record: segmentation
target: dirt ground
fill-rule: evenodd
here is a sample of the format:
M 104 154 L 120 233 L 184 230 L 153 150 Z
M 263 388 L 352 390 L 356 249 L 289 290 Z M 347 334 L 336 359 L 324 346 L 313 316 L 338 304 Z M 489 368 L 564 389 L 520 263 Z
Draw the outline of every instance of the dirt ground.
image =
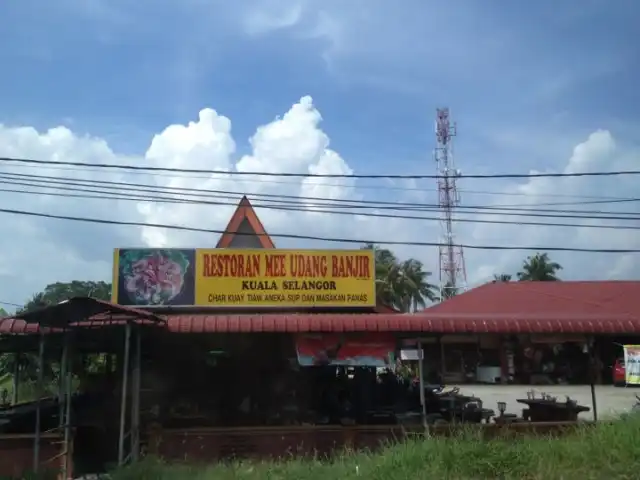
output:
M 527 391 L 535 390 L 537 398 L 544 392 L 555 397 L 560 401 L 564 401 L 566 395 L 580 404 L 592 408 L 591 390 L 589 386 L 562 385 L 540 386 L 512 385 L 461 385 L 459 387 L 462 393 L 475 395 L 483 400 L 484 407 L 493 409 L 497 412 L 497 402 L 502 401 L 507 403 L 507 413 L 521 414 L 524 405 L 517 403 L 518 398 L 527 398 Z M 636 401 L 635 394 L 640 395 L 640 389 L 634 388 L 619 388 L 611 386 L 596 386 L 596 401 L 598 416 L 598 420 L 610 418 L 629 411 Z M 589 412 L 580 414 L 580 418 L 586 420 L 593 420 L 593 409 Z

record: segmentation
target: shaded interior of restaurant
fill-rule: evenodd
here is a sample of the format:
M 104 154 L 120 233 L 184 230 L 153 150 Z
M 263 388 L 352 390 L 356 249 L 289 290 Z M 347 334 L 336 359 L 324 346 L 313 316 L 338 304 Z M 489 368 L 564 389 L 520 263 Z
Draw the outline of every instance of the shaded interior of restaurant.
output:
M 398 338 L 391 370 L 373 367 L 332 366 L 323 361 L 313 366 L 301 366 L 297 353 L 295 336 L 290 334 L 169 334 L 161 332 L 145 331 L 142 343 L 140 410 L 142 431 L 156 424 L 164 428 L 305 425 L 396 424 L 403 415 L 410 421 L 420 422 L 421 410 L 415 340 Z M 506 344 L 501 337 L 445 335 L 422 339 L 424 355 L 424 383 L 428 385 L 474 383 L 532 383 L 537 375 L 544 376 L 540 383 L 589 383 L 589 358 L 581 338 L 559 344 L 556 339 L 530 336 L 508 337 Z M 116 457 L 122 371 L 122 350 L 119 339 L 103 349 L 106 353 L 76 354 L 72 423 L 76 429 L 75 454 L 79 467 L 84 462 L 104 465 Z M 596 341 L 595 349 L 602 354 L 601 364 L 612 362 L 621 354 L 620 344 L 607 338 Z M 20 421 L 0 428 L 6 433 L 34 431 L 33 417 L 25 417 Z M 43 408 L 42 429 L 55 425 L 56 407 Z

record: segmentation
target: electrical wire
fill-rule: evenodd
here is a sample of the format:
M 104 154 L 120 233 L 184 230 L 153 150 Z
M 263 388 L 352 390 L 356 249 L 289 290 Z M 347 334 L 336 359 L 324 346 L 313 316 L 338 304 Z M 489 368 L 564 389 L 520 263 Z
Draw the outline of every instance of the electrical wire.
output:
M 406 179 L 410 180 L 427 179 L 450 178 L 439 175 L 359 174 L 320 174 L 285 172 L 232 171 L 201 169 L 189 169 L 166 167 L 114 164 L 100 164 L 84 162 L 77 162 L 0 157 L 0 162 L 13 162 L 40 165 L 55 165 L 76 166 L 96 168 L 140 171 L 159 172 L 200 173 L 205 174 L 239 176 L 256 176 L 300 178 L 338 178 L 369 179 Z M 455 175 L 455 178 L 467 179 L 546 178 L 582 177 L 602 177 L 632 175 L 640 175 L 640 170 L 628 170 L 624 171 L 556 173 L 514 174 L 491 174 Z
M 227 232 L 222 230 L 164 224 L 114 220 L 108 219 L 95 219 L 84 217 L 48 214 L 39 212 L 0 208 L 0 213 L 43 218 L 109 225 L 145 227 L 207 233 L 222 234 Z M 273 238 L 281 238 L 366 245 L 366 244 L 387 245 L 403 245 L 433 247 L 443 247 L 447 244 L 436 242 L 426 242 L 361 239 L 316 236 L 312 235 L 286 234 L 282 233 L 272 234 L 259 234 L 252 232 L 234 232 L 234 235 L 247 236 L 267 236 Z M 507 246 L 463 244 L 458 246 L 465 249 L 476 250 L 516 250 L 562 252 L 605 253 L 640 253 L 640 249 L 598 249 L 563 247 L 551 247 Z
M 173 173 L 134 171 L 128 171 L 128 175 L 141 175 L 155 177 L 193 179 L 210 179 L 214 176 L 218 182 L 237 182 L 237 180 L 224 175 L 193 175 Z M 364 185 L 359 182 L 348 186 L 350 189 L 363 190 L 389 191 L 416 192 L 438 192 L 435 188 L 381 185 Z M 546 193 L 544 197 L 557 198 L 569 198 L 605 201 L 601 203 L 635 201 L 639 200 L 619 197 L 596 195 L 582 195 L 555 193 Z M 484 190 L 474 190 L 460 187 L 459 191 L 464 194 L 515 197 L 529 197 L 529 194 L 522 192 L 500 192 Z M 270 184 L 300 186 L 299 182 L 288 181 L 260 178 L 242 178 L 243 183 Z M 82 172 L 102 172 L 98 169 L 57 166 L 46 166 L 47 170 Z M 314 181 L 315 186 L 344 187 L 344 183 L 330 183 Z M 10 168 L 43 168 L 38 165 L 26 164 L 10 164 Z M 535 203 L 539 205 L 573 205 L 579 204 L 583 202 L 565 203 L 546 202 L 548 203 Z M 514 207 L 523 205 L 510 205 Z
M 0 305 L 5 305 L 12 306 L 20 308 L 24 307 L 24 305 L 13 303 L 12 302 L 0 301 Z
M 52 188 L 57 185 L 80 187 L 90 186 L 99 188 L 99 190 L 92 190 L 72 188 L 58 188 L 62 190 L 81 191 L 92 193 L 119 193 L 124 188 L 135 192 L 181 194 L 198 198 L 219 198 L 235 200 L 243 195 L 243 192 L 222 190 L 211 190 L 182 187 L 158 186 L 147 184 L 84 179 L 71 179 L 62 177 L 16 174 L 0 174 L 0 183 L 36 187 Z M 272 202 L 303 207 L 307 209 L 311 207 L 322 207 L 360 209 L 440 212 L 442 207 L 436 204 L 432 204 L 386 201 L 345 199 L 277 194 L 255 193 L 252 198 L 264 197 Z M 519 208 L 499 205 L 495 206 L 463 205 L 455 208 L 456 213 L 472 214 L 559 218 L 586 218 L 582 215 L 589 215 L 588 219 L 617 220 L 634 220 L 640 218 L 640 212 L 619 212 L 592 210 L 568 210 L 529 208 Z M 28 182 L 16 182 L 24 179 Z M 312 201 L 321 203 L 311 204 Z
M 78 194 L 6 189 L 0 188 L 3 192 L 37 195 L 43 195 L 67 198 L 81 198 L 107 200 L 120 200 L 142 202 L 200 205 L 236 206 L 238 202 L 228 202 L 184 199 L 168 197 L 137 195 L 139 196 L 125 194 L 99 195 L 103 192 L 83 189 L 69 189 L 73 191 L 81 191 L 93 193 L 98 193 L 98 195 Z M 254 204 L 253 208 L 295 212 L 318 213 L 322 214 L 358 216 L 368 218 L 387 218 L 439 222 L 442 218 L 436 217 L 416 216 L 396 214 L 389 214 L 373 212 L 355 212 L 340 210 L 330 210 L 319 208 L 313 205 L 305 207 L 268 204 Z M 576 228 L 608 229 L 613 230 L 640 230 L 640 225 L 617 225 L 561 223 L 556 223 L 525 221 L 518 221 L 479 219 L 453 218 L 453 222 L 462 223 L 495 224 L 506 225 Z M 590 220 L 598 219 L 595 217 L 567 216 L 571 218 L 580 218 Z M 639 218 L 632 219 L 620 217 L 620 219 L 633 220 L 640 220 Z M 599 217 L 609 220 L 612 217 Z M 46 188 L 60 188 L 51 186 Z M 504 215 L 494 213 L 492 215 Z

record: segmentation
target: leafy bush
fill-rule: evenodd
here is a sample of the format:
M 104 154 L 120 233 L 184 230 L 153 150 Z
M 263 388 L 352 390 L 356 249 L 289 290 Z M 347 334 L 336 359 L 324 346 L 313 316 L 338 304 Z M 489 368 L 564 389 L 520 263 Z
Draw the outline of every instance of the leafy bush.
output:
M 321 462 L 317 460 L 296 460 L 277 462 L 247 462 L 230 465 L 219 464 L 206 467 L 176 465 L 170 466 L 154 459 L 148 459 L 132 467 L 113 473 L 113 480 L 176 480 L 180 479 L 205 480 L 245 479 L 250 480 L 310 480 L 330 478 L 341 479 L 395 480 L 440 478 L 445 479 L 556 479 L 577 480 L 611 478 L 622 479 L 638 478 L 640 469 L 640 415 L 633 415 L 616 422 L 591 428 L 578 428 L 575 434 L 557 439 L 546 437 L 530 437 L 519 440 L 500 439 L 485 441 L 466 433 L 454 438 L 434 438 L 412 441 L 389 447 L 378 453 L 346 453 L 330 462 Z

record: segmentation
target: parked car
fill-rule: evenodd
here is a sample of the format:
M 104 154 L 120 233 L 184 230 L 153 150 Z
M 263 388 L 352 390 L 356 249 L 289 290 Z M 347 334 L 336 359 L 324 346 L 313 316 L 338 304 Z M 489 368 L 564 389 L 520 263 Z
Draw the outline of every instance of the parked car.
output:
M 613 368 L 613 382 L 614 386 L 621 387 L 626 386 L 626 373 L 625 362 L 624 357 L 619 357 L 615 362 Z

